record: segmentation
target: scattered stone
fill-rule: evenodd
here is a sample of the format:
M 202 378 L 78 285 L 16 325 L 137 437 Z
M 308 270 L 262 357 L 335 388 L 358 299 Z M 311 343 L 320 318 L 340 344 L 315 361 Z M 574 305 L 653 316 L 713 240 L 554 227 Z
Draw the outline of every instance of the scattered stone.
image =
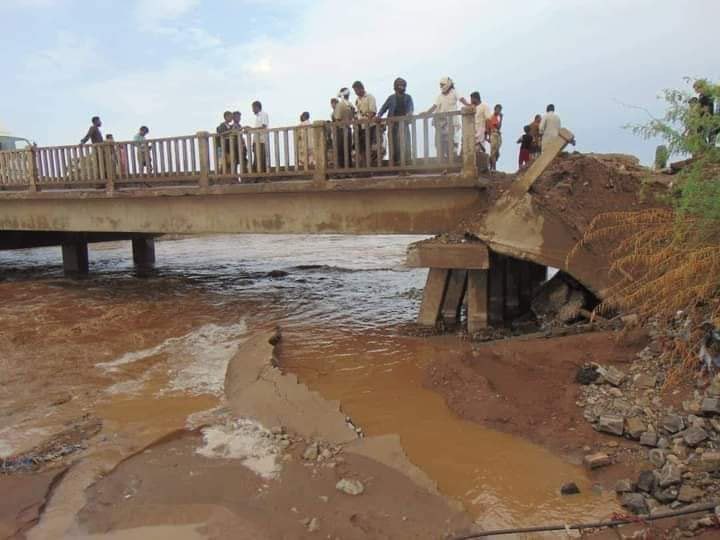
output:
M 642 389 L 647 389 L 654 388 L 657 383 L 657 376 L 655 375 L 641 374 L 636 376 L 634 381 L 636 386 Z
M 720 397 L 720 374 L 714 376 L 712 381 L 706 390 L 706 395 L 709 397 Z
M 577 369 L 575 378 L 575 382 L 584 385 L 588 385 L 594 382 L 598 379 L 599 375 L 597 366 L 590 364 L 586 364 Z
M 359 495 L 363 493 L 365 489 L 363 483 L 358 480 L 344 478 L 337 482 L 336 487 L 337 490 L 350 495 L 355 496 Z
M 701 409 L 702 413 L 707 414 L 720 414 L 720 399 L 716 398 L 708 398 L 703 399 L 701 403 Z
M 648 456 L 648 460 L 657 468 L 662 468 L 666 461 L 665 453 L 661 450 L 656 448 L 649 451 Z
M 658 438 L 656 432 L 645 431 L 647 432 L 642 433 L 639 441 L 641 445 L 651 447 L 656 447 L 658 442 Z
M 661 427 L 670 433 L 676 433 L 684 429 L 685 425 L 682 417 L 678 415 L 671 414 L 666 416 L 662 418 L 661 423 Z
M 644 422 L 638 417 L 631 417 L 625 419 L 625 430 L 630 436 L 632 438 L 637 440 L 646 431 L 646 426 Z
M 702 497 L 704 493 L 703 491 L 697 488 L 687 485 L 683 485 L 680 489 L 678 493 L 677 498 L 680 502 L 689 503 L 694 502 Z
M 610 433 L 615 435 L 622 436 L 624 429 L 624 422 L 623 418 L 619 416 L 609 415 L 604 415 L 599 417 L 598 430 L 603 432 Z
M 657 447 L 663 449 L 668 449 L 670 446 L 669 440 L 665 437 L 658 437 Z
M 561 495 L 570 495 L 579 494 L 580 490 L 577 485 L 574 482 L 570 482 L 565 484 L 561 487 L 560 493 L 561 491 Z
M 715 432 L 719 432 L 720 434 L 720 420 L 719 420 L 715 418 L 710 418 L 709 421 L 710 426 Z
M 694 447 L 704 441 L 709 437 L 707 433 L 703 428 L 692 426 L 680 433 L 680 434 L 687 445 Z
M 628 479 L 621 479 L 616 482 L 615 487 L 615 492 L 619 494 L 625 493 L 629 493 L 634 491 L 631 481 Z
M 636 314 L 629 314 L 621 317 L 620 319 L 625 326 L 628 327 L 634 327 L 638 325 L 639 323 L 639 316 Z
M 623 383 L 626 378 L 625 373 L 618 369 L 612 366 L 604 367 L 602 366 L 598 368 L 598 373 L 609 383 L 614 386 L 619 386 Z
M 315 461 L 319 454 L 319 446 L 316 442 L 308 445 L 303 453 L 303 459 L 310 461 Z
M 701 402 L 699 399 L 694 399 L 690 400 L 682 401 L 682 407 L 685 412 L 692 414 L 701 414 L 702 411 Z
M 659 479 L 659 484 L 661 488 L 665 488 L 674 485 L 680 484 L 682 481 L 682 475 L 679 467 L 673 463 L 667 462 L 660 472 Z
M 648 514 L 649 510 L 645 499 L 643 495 L 639 493 L 626 493 L 622 495 L 621 502 L 622 506 L 626 508 L 635 514 Z
M 604 453 L 599 452 L 587 455 L 583 458 L 585 463 L 590 469 L 594 469 L 610 465 L 611 461 L 608 455 Z
M 720 470 L 720 452 L 711 451 L 713 452 L 705 452 L 700 458 L 699 468 L 703 471 L 712 472 Z
M 622 397 L 623 393 L 620 389 L 615 387 L 611 387 L 608 391 L 609 394 L 614 397 Z
M 637 483 L 637 489 L 647 493 L 651 493 L 655 488 L 657 484 L 657 478 L 654 471 L 649 470 L 641 471 Z
M 320 527 L 319 522 L 317 518 L 312 518 L 307 526 L 308 531 L 312 533 L 318 531 Z
M 658 501 L 664 504 L 670 503 L 676 500 L 678 496 L 678 489 L 674 487 L 670 487 L 666 489 L 658 489 L 653 492 L 653 497 Z
M 273 426 L 271 429 L 271 433 L 274 435 L 280 435 L 284 434 L 284 428 L 281 426 Z

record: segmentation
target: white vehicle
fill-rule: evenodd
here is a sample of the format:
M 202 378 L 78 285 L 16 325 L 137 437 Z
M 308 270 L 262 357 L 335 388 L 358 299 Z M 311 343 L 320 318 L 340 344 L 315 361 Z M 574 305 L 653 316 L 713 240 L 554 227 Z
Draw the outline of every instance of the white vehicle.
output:
M 27 139 L 20 137 L 14 136 L 4 129 L 0 123 L 0 151 L 15 150 L 24 150 L 33 144 Z

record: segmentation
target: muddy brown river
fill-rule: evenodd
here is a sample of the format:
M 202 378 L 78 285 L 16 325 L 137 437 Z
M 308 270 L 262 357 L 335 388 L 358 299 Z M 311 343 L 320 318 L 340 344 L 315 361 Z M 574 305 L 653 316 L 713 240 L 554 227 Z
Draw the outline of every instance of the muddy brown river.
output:
M 205 417 L 223 407 L 223 385 L 227 366 L 239 345 L 254 334 L 280 325 L 284 335 L 277 354 L 282 368 L 329 400 L 336 400 L 367 436 L 397 434 L 408 459 L 428 475 L 442 494 L 459 503 L 486 528 L 605 518 L 616 507 L 610 494 L 596 494 L 584 469 L 533 443 L 459 419 L 448 408 L 441 396 L 423 386 L 423 369 L 441 357 L 472 355 L 470 344 L 456 336 L 426 338 L 409 336 L 405 330 L 416 315 L 426 272 L 404 267 L 405 248 L 417 237 L 265 236 L 247 235 L 167 239 L 156 242 L 157 269 L 138 277 L 131 264 L 129 243 L 91 245 L 91 275 L 78 281 L 63 278 L 59 247 L 0 253 L 0 289 L 4 300 L 0 308 L 0 457 L 15 455 L 46 439 L 73 419 L 87 414 L 101 418 L 104 426 L 82 462 L 60 483 L 39 524 L 30 531 L 30 538 L 89 537 L 73 521 L 85 502 L 84 490 L 122 458 L 175 431 L 202 424 Z M 202 538 L 185 524 L 176 526 L 153 526 L 152 538 Z M 558 486 L 566 481 L 576 481 L 583 494 L 561 498 Z M 148 538 L 142 528 L 129 536 L 115 532 L 113 538 Z

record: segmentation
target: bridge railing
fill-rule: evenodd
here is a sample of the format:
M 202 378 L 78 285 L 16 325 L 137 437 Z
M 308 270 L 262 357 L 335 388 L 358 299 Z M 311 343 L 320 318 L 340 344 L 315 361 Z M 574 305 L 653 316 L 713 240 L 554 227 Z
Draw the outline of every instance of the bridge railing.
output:
M 103 189 L 109 192 L 126 187 L 141 189 L 172 184 L 206 189 L 212 186 L 243 181 L 305 179 L 321 182 L 333 177 L 429 172 L 459 173 L 470 178 L 476 176 L 473 110 L 466 109 L 457 112 L 396 117 L 380 120 L 354 120 L 350 122 L 316 122 L 312 124 L 277 128 L 232 130 L 223 134 L 198 133 L 186 136 L 150 139 L 143 141 L 108 141 L 99 144 L 49 147 L 32 147 L 26 150 L 0 152 L 0 190 L 26 190 L 30 191 L 86 188 Z

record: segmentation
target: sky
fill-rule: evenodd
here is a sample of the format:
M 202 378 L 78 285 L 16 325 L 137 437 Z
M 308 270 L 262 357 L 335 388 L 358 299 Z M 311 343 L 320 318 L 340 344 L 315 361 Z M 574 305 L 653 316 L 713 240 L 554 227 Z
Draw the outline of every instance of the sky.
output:
M 720 47 L 717 36 L 720 0 L 503 0 L 365 0 L 361 2 L 309 0 L 0 0 L 0 40 L 2 84 L 0 123 L 13 134 L 31 139 L 40 145 L 75 144 L 86 133 L 92 115 L 102 116 L 104 133 L 112 133 L 116 140 L 129 140 L 144 123 L 157 138 L 214 129 L 226 109 L 242 111 L 245 124 L 252 122 L 251 101 L 260 99 L 273 127 L 297 124 L 301 111 L 309 111 L 313 120 L 329 118 L 329 98 L 359 78 L 380 103 L 392 92 L 392 82 L 397 75 L 406 78 L 417 111 L 428 109 L 436 98 L 440 77 L 452 76 L 461 95 L 478 90 L 489 104 L 504 105 L 504 144 L 499 169 L 514 170 L 517 160 L 516 139 L 535 114 L 553 102 L 564 126 L 575 133 L 579 152 L 628 152 L 651 164 L 656 141 L 643 141 L 622 127 L 662 113 L 664 104 L 657 99 L 661 89 L 686 87 L 683 77 L 720 78 Z

